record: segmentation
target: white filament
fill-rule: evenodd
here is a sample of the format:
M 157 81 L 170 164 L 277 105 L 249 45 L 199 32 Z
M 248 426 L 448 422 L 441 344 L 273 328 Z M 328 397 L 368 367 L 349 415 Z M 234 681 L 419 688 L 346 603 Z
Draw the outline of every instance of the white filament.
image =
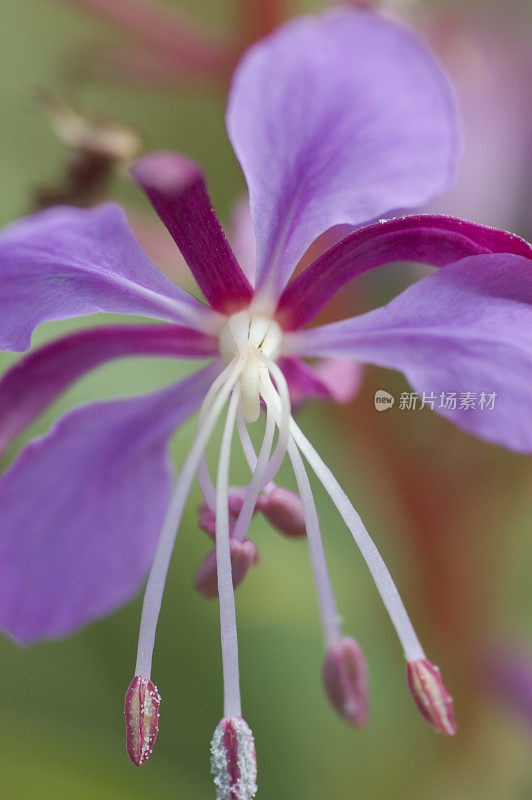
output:
M 221 638 L 224 693 L 224 717 L 241 717 L 241 705 L 239 683 L 238 648 L 236 616 L 230 547 L 228 501 L 229 469 L 232 439 L 236 420 L 236 413 L 240 397 L 240 387 L 235 387 L 229 405 L 221 443 L 217 475 L 216 519 L 216 554 Z
M 252 478 L 245 497 L 243 505 L 238 516 L 232 535 L 235 540 L 243 541 L 245 539 L 254 511 L 259 496 L 265 484 L 265 475 L 272 446 L 275 428 L 275 418 L 267 407 L 267 414 L 266 427 L 263 440 L 255 466 Z
M 327 566 L 320 529 L 319 522 L 311 486 L 299 450 L 291 436 L 288 442 L 288 454 L 291 461 L 304 511 L 305 523 L 321 618 L 327 647 L 337 643 L 341 637 L 340 622 L 331 581 Z
M 198 428 L 196 438 L 181 470 L 162 528 L 148 580 L 144 596 L 140 627 L 135 675 L 150 679 L 152 658 L 156 629 L 168 568 L 182 515 L 191 486 L 202 454 L 231 391 L 241 373 L 243 366 L 238 360 L 234 360 L 224 371 L 226 382 L 221 384 L 221 388 L 204 420 L 202 428 Z
M 290 422 L 292 435 L 297 445 L 308 461 L 316 475 L 323 485 L 351 533 L 368 567 L 404 649 L 405 656 L 408 661 L 426 658 L 390 573 L 358 514 L 331 471 L 326 465 L 292 418 Z

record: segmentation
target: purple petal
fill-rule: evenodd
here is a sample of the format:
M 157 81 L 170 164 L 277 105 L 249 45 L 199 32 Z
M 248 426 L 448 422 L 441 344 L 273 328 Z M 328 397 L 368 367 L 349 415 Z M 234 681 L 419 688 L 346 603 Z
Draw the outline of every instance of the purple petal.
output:
M 108 401 L 76 408 L 58 421 L 48 435 L 28 444 L 0 480 L 0 626 L 21 643 L 64 635 L 119 606 L 136 592 L 151 562 L 171 492 L 172 476 L 166 452 L 166 443 L 174 428 L 198 407 L 219 368 L 216 363 L 178 383 L 154 394 L 125 400 Z
M 155 209 L 174 239 L 206 298 L 213 308 L 224 313 L 231 313 L 249 304 L 252 294 L 251 285 L 240 268 L 224 234 L 209 197 L 202 172 L 195 163 L 173 153 L 155 153 L 136 162 L 132 169 L 133 175 L 151 201 Z
M 133 326 L 114 326 L 77 332 L 51 342 L 25 356 L 4 374 L 0 382 L 0 455 L 11 440 L 27 425 L 46 408 L 72 383 L 88 371 L 109 360 L 132 355 L 148 355 L 201 358 L 216 355 L 218 351 L 217 340 L 192 329 L 176 326 L 137 325 Z
M 297 406 L 306 401 L 314 398 L 331 400 L 341 403 L 349 402 L 356 394 L 360 386 L 362 375 L 362 367 L 358 362 L 346 359 L 324 359 L 319 363 L 312 366 L 298 358 L 288 357 L 280 359 L 279 364 L 288 383 L 292 405 Z
M 324 231 L 337 224 L 359 225 L 396 209 L 417 207 L 446 187 L 454 165 L 457 141 L 454 107 L 448 84 L 427 49 L 406 29 L 378 15 L 338 9 L 320 17 L 295 20 L 250 49 L 236 70 L 229 99 L 227 122 L 230 138 L 246 177 L 257 238 L 257 286 L 277 297 L 306 249 Z
M 512 254 L 489 254 L 469 257 L 444 267 L 410 287 L 386 306 L 358 317 L 292 335 L 292 351 L 300 354 L 344 356 L 402 371 L 418 393 L 433 401 L 434 409 L 471 433 L 520 452 L 532 452 L 532 417 L 529 410 L 532 402 L 532 263 L 528 259 Z M 449 393 L 455 393 L 457 408 L 449 407 Z M 492 408 L 489 395 L 494 395 Z
M 29 348 L 32 330 L 42 322 L 96 313 L 100 311 L 145 315 L 201 329 L 218 322 L 212 312 L 177 286 L 157 269 L 140 247 L 128 225 L 124 213 L 118 206 L 108 203 L 89 210 L 67 207 L 58 207 L 33 215 L 8 227 L 0 239 L 0 278 L 2 289 L 0 324 L 0 348 L 21 351 Z
M 384 220 L 351 233 L 328 250 L 289 284 L 280 299 L 277 314 L 285 329 L 295 329 L 311 321 L 336 292 L 351 280 L 366 271 L 382 264 L 398 261 L 413 261 L 439 266 L 455 262 L 467 256 L 488 253 L 511 253 L 532 259 L 532 247 L 524 240 L 513 234 L 447 216 L 413 215 L 388 220 Z

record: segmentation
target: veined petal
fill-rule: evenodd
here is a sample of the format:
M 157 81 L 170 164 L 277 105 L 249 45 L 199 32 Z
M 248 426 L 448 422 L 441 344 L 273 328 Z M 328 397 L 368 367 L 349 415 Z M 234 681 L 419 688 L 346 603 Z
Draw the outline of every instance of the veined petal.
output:
M 431 400 L 434 409 L 471 433 L 519 452 L 532 452 L 532 418 L 530 414 L 532 399 L 532 262 L 528 259 L 514 254 L 489 254 L 469 257 L 448 265 L 411 286 L 386 306 L 357 317 L 291 335 L 287 345 L 294 353 L 355 358 L 404 372 L 415 390 Z
M 296 19 L 250 49 L 234 74 L 227 114 L 229 136 L 246 177 L 257 238 L 257 286 L 269 300 L 277 298 L 306 249 L 325 230 L 339 224 L 359 225 L 397 209 L 418 207 L 445 187 L 453 169 L 457 145 L 455 114 L 448 84 L 426 48 L 408 30 L 378 15 L 350 10 L 336 10 L 320 17 Z
M 218 344 L 215 338 L 189 328 L 167 325 L 146 325 L 116 326 L 79 331 L 51 342 L 25 356 L 5 373 L 0 380 L 0 454 L 14 437 L 49 405 L 72 383 L 88 371 L 109 360 L 134 355 L 148 355 L 199 358 L 218 355 Z
M 399 261 L 414 261 L 440 267 L 457 261 L 467 256 L 491 253 L 511 253 L 532 259 L 532 246 L 514 234 L 451 217 L 439 215 L 412 215 L 378 222 L 353 232 L 329 249 L 289 284 L 281 296 L 276 316 L 285 329 L 293 330 L 310 322 L 338 290 L 351 280 L 370 269 L 388 263 Z
M 123 400 L 115 400 L 79 407 L 61 418 L 46 436 L 28 444 L 0 480 L 0 626 L 21 643 L 64 635 L 119 606 L 136 592 L 150 565 L 171 493 L 172 476 L 166 453 L 167 440 L 175 427 L 197 408 L 220 367 L 216 362 L 199 372 L 154 394 Z
M 147 195 L 178 246 L 206 298 L 213 308 L 226 313 L 230 313 L 248 305 L 252 295 L 251 285 L 240 268 L 225 236 L 209 197 L 203 175 L 199 167 L 193 162 L 173 153 L 160 152 L 144 157 L 135 163 L 132 169 L 133 175 Z
M 100 311 L 142 315 L 165 320 L 203 330 L 211 330 L 219 323 L 216 314 L 177 286 L 157 269 L 140 247 L 128 225 L 123 210 L 114 204 L 107 203 L 90 210 L 67 207 L 57 207 L 39 213 L 8 226 L 0 237 L 0 282 L 2 286 L 0 322 L 0 349 L 23 351 L 29 347 L 33 329 L 42 322 L 96 313 Z

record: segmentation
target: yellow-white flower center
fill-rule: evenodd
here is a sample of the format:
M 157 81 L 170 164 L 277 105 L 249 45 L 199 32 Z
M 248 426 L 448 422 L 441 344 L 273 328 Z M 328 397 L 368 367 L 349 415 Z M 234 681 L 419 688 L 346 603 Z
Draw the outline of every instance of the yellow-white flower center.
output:
M 246 422 L 253 422 L 258 419 L 260 412 L 260 391 L 261 383 L 268 374 L 268 368 L 265 362 L 265 357 L 274 361 L 278 358 L 282 339 L 282 332 L 279 324 L 270 318 L 251 314 L 247 311 L 241 311 L 229 317 L 220 335 L 219 343 L 221 355 L 229 362 L 236 358 L 244 360 L 245 364 L 240 380 L 242 413 Z

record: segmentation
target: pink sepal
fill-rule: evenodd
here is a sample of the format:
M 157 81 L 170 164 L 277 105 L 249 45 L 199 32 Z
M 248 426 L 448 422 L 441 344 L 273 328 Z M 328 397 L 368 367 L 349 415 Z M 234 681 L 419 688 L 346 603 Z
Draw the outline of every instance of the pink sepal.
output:
M 369 705 L 367 671 L 365 659 L 360 645 L 351 637 L 344 637 L 337 643 L 329 647 L 323 666 L 322 676 L 329 699 L 342 718 L 359 728 L 367 723 Z
M 407 679 L 409 689 L 419 709 L 424 717 L 434 729 L 449 736 L 454 736 L 457 730 L 453 709 L 452 698 L 446 690 L 442 682 L 439 669 L 424 658 L 414 661 L 407 662 Z
M 128 754 L 133 764 L 137 766 L 143 765 L 149 757 L 153 749 L 157 735 L 158 729 L 160 697 L 156 687 L 150 680 L 136 675 L 126 692 L 124 708 L 126 731 L 126 746 Z

